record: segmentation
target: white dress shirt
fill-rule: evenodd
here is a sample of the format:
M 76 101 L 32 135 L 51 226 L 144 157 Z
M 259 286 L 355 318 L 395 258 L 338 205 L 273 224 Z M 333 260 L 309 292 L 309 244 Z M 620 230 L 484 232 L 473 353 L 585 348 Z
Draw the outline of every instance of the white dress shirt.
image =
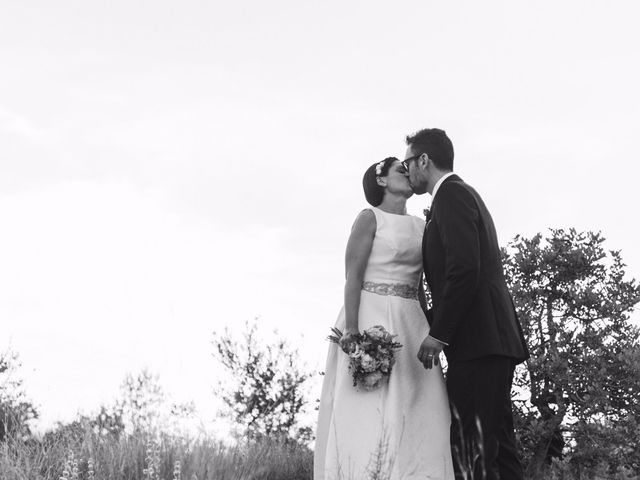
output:
M 449 177 L 455 174 L 453 173 L 455 172 L 449 172 L 447 173 L 441 177 L 434 187 L 434 188 L 431 195 L 432 197 L 432 204 L 438 190 L 444 181 Z

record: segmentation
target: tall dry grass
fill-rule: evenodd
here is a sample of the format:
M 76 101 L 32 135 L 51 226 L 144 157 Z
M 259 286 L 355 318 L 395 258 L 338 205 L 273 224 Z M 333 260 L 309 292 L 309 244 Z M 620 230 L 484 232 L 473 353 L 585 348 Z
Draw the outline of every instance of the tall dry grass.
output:
M 266 437 L 259 440 L 230 444 L 208 438 L 192 439 L 167 435 L 155 436 L 141 433 L 121 436 L 98 435 L 89 429 L 77 426 L 73 428 L 63 429 L 40 438 L 21 439 L 9 438 L 0 443 L 0 480 L 313 480 L 313 452 L 306 447 Z M 599 471 L 577 474 L 568 461 L 554 461 L 544 475 L 544 480 L 639 480 L 630 472 L 609 473 L 604 466 Z M 482 446 L 479 438 L 468 451 L 454 459 L 462 462 L 463 475 L 466 480 L 479 480 L 476 468 L 482 457 Z M 388 467 L 383 450 L 382 458 L 371 467 L 369 480 L 389 480 Z M 526 480 L 542 480 L 534 477 Z
M 9 439 L 0 445 L 0 479 L 6 480 L 135 480 L 312 480 L 312 453 L 307 447 L 266 438 L 261 440 L 240 442 L 232 445 L 211 439 L 191 439 L 168 436 L 153 437 L 143 434 L 124 436 L 120 438 L 97 435 L 89 430 L 68 434 L 23 440 Z

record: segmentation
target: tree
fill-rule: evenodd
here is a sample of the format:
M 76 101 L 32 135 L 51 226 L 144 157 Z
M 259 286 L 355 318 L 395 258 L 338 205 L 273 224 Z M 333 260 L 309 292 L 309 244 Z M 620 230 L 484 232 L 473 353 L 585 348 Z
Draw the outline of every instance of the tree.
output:
M 195 407 L 193 403 L 174 403 L 161 386 L 158 375 L 153 374 L 148 369 L 144 369 L 135 376 L 130 374 L 126 376 L 121 386 L 121 397 L 112 408 L 102 407 L 101 413 L 96 420 L 99 427 L 102 421 L 104 427 L 118 427 L 118 422 L 124 422 L 133 433 L 143 433 L 174 430 L 179 429 L 181 421 L 189 419 L 195 414 Z
M 125 426 L 123 416 L 122 406 L 117 403 L 113 406 L 108 407 L 104 405 L 100 406 L 99 412 L 92 416 L 83 416 L 80 421 L 87 423 L 95 434 L 103 437 L 108 436 L 119 438 L 125 431 Z
M 31 422 L 38 418 L 38 410 L 27 396 L 23 386 L 23 380 L 17 375 L 21 365 L 18 354 L 10 350 L 0 353 L 0 442 L 10 436 L 16 438 L 25 438 L 31 435 Z
M 627 280 L 620 251 L 604 251 L 604 238 L 598 233 L 553 228 L 545 239 L 539 234 L 527 239 L 517 236 L 503 252 L 505 272 L 532 356 L 523 369 L 518 369 L 514 383 L 519 393 L 528 392 L 530 397 L 515 402 L 529 474 L 538 479 L 552 458 L 567 453 L 569 462 L 577 468 L 595 468 L 601 463 L 606 463 L 611 471 L 624 467 L 640 471 L 640 404 L 639 400 L 640 360 L 639 330 L 630 320 L 630 315 L 640 299 L 640 288 L 634 279 Z
M 134 376 L 130 374 L 126 376 L 121 386 L 121 398 L 119 403 L 122 413 L 122 417 L 134 433 L 152 431 L 157 428 L 160 420 L 162 406 L 165 402 L 165 394 L 159 382 L 158 376 L 153 374 L 148 370 L 144 369 L 138 375 Z
M 285 340 L 281 338 L 271 343 L 266 342 L 259 343 L 257 339 L 257 327 L 255 322 L 247 322 L 240 341 L 236 340 L 226 327 L 223 334 L 214 334 L 214 356 L 225 368 L 231 377 L 220 384 L 217 391 L 226 405 L 229 415 L 242 427 L 243 433 L 253 438 L 265 435 L 286 440 L 296 440 L 304 443 L 310 441 L 312 434 L 311 428 L 300 426 L 300 417 L 306 405 L 306 382 L 314 374 L 304 370 L 298 352 Z

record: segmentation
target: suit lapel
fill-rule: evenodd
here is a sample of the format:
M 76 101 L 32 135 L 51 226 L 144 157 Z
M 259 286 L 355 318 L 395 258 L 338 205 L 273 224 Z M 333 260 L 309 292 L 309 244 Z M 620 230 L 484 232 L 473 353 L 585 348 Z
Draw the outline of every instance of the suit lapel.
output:
M 426 223 L 423 235 L 422 246 L 423 267 L 426 274 L 427 268 L 427 242 L 428 230 L 431 224 L 434 220 L 434 216 L 437 205 L 437 195 L 433 199 L 431 204 L 429 220 Z M 454 174 L 446 178 L 442 183 L 439 188 L 440 189 L 447 183 L 451 181 L 462 181 L 458 175 Z

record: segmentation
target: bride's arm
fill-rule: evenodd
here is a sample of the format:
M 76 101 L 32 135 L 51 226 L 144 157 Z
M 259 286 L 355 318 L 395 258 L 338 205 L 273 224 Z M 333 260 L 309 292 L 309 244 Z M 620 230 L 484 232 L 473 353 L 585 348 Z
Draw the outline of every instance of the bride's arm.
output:
M 346 278 L 344 294 L 344 299 L 346 323 L 346 329 L 345 334 L 355 334 L 359 333 L 358 321 L 358 315 L 362 285 L 365 271 L 372 247 L 376 229 L 376 223 L 375 214 L 370 210 L 364 210 L 358 216 L 353 226 L 347 245 L 345 258 L 346 270 Z

